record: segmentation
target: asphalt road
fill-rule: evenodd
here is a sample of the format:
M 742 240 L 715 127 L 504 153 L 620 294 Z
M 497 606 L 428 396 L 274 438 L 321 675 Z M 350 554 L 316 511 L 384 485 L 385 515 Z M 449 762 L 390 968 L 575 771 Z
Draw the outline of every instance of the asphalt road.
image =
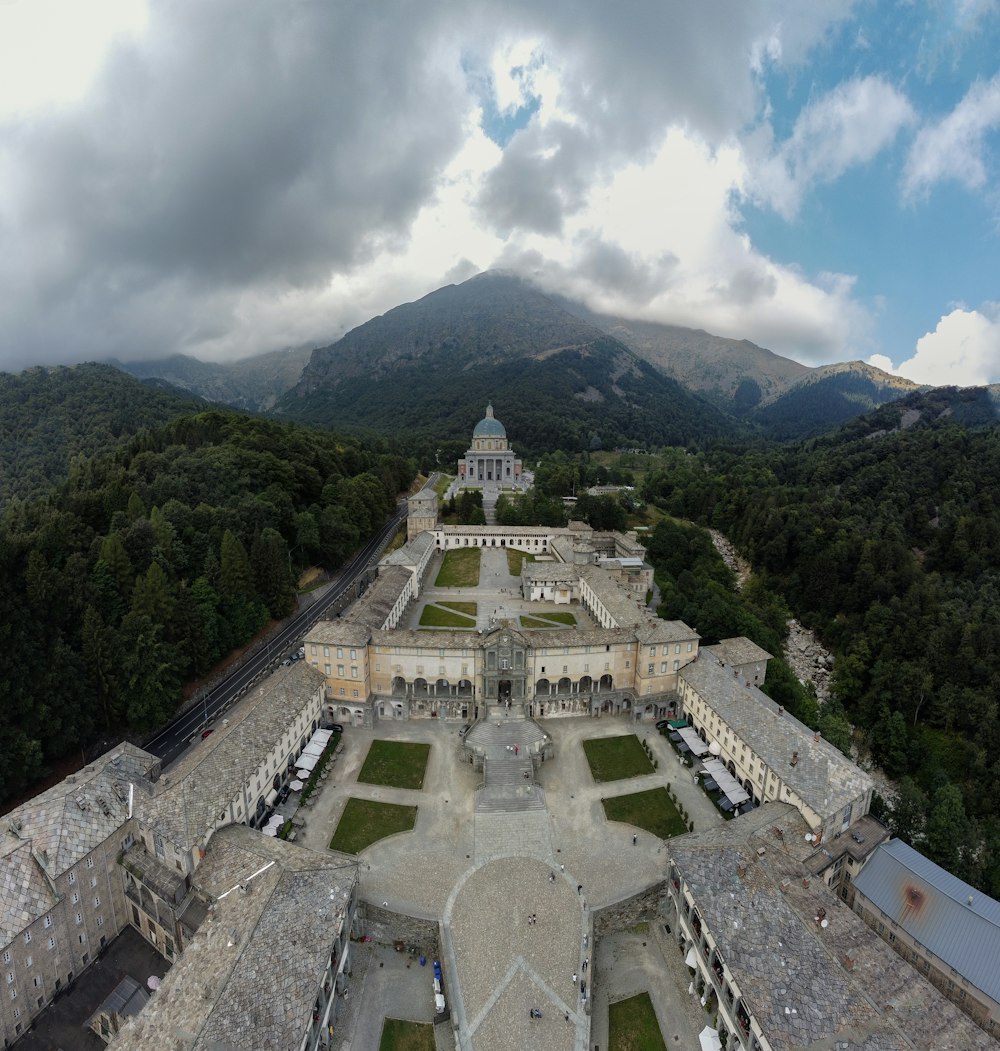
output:
M 160 757 L 164 769 L 168 768 L 200 734 L 278 663 L 298 649 L 305 633 L 344 598 L 352 602 L 370 581 L 369 574 L 377 562 L 382 550 L 405 519 L 407 506 L 405 499 L 379 534 L 370 540 L 341 571 L 338 579 L 322 598 L 288 620 L 279 633 L 260 645 L 239 667 L 235 668 L 201 698 L 197 704 L 178 716 L 142 747 Z M 426 484 L 433 485 L 433 478 Z

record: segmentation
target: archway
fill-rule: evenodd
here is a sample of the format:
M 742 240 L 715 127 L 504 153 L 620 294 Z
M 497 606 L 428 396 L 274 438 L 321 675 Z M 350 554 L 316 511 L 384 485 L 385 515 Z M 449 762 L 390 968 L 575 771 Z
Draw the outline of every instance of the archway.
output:
M 472 697 L 472 684 L 470 680 L 466 679 L 462 679 L 458 681 L 457 690 L 457 696 L 462 697 Z
M 564 696 L 570 694 L 572 691 L 572 687 L 571 680 L 567 677 L 563 677 L 558 680 L 556 691 L 557 695 Z
M 498 680 L 498 700 L 505 702 L 511 700 L 512 687 L 512 683 L 510 679 Z
M 413 681 L 412 690 L 414 697 L 427 697 L 429 694 L 428 685 L 425 679 L 421 678 L 417 678 Z
M 391 692 L 394 695 L 405 695 L 406 691 L 406 680 L 401 676 L 396 676 L 392 679 Z
M 447 695 L 450 689 L 450 685 L 448 680 L 444 678 L 440 678 L 436 680 L 435 687 L 435 691 L 437 695 Z
M 590 692 L 593 688 L 593 680 L 589 675 L 585 675 L 579 680 L 578 689 L 579 693 L 585 693 Z
M 603 674 L 599 681 L 600 689 L 605 690 L 609 690 L 613 688 L 613 677 L 609 674 Z
M 735 777 L 736 773 L 735 769 L 735 765 L 733 761 L 729 760 L 726 765 L 731 775 Z
M 551 691 L 551 686 L 549 680 L 546 678 L 541 678 L 536 681 L 535 688 L 535 694 L 548 695 Z

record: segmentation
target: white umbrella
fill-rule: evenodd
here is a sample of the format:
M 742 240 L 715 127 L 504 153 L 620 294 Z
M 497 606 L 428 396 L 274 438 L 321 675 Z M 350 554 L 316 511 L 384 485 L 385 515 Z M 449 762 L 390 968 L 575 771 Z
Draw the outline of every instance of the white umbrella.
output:
M 160 988 L 161 980 L 157 975 L 152 975 L 147 980 L 147 985 L 150 990 L 154 991 Z
M 720 1051 L 721 1047 L 721 1042 L 717 1030 L 710 1027 L 706 1026 L 699 1035 L 702 1051 Z
M 304 786 L 302 781 L 296 779 L 291 781 L 289 785 L 290 789 L 294 791 L 300 791 Z
M 262 830 L 265 835 L 276 839 L 278 832 L 278 828 L 274 826 L 269 825 Z
M 300 781 L 304 782 L 308 780 L 311 774 L 311 771 L 300 769 L 296 771 L 297 777 Z

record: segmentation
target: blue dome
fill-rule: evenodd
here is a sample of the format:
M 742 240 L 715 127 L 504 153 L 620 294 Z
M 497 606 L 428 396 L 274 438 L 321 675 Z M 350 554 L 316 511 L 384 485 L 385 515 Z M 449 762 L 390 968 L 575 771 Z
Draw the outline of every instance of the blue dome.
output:
M 504 426 L 494 417 L 492 405 L 487 405 L 486 415 L 475 427 L 473 433 L 473 438 L 506 438 L 506 432 Z

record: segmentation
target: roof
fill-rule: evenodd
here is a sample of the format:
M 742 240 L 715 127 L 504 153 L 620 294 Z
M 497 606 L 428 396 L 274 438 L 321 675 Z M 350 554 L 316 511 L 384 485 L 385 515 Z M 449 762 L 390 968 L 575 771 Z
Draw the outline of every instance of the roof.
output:
M 506 433 L 505 428 L 499 420 L 495 419 L 492 405 L 488 404 L 485 417 L 476 424 L 473 433 L 473 438 L 490 437 L 495 437 L 506 438 Z
M 771 659 L 774 656 L 746 637 L 742 636 L 733 638 L 721 640 L 717 645 L 705 648 L 717 655 L 720 661 L 733 665 L 742 665 L 764 661 Z
M 54 907 L 58 900 L 41 867 L 32 854 L 31 843 L 6 834 L 0 844 L 0 946 L 6 946 L 23 930 Z
M 116 1014 L 122 1017 L 137 1016 L 149 1000 L 149 995 L 134 978 L 126 975 L 106 998 L 98 1009 L 88 1020 L 88 1027 L 101 1014 Z
M 340 618 L 341 622 L 352 624 L 372 630 L 381 629 L 392 611 L 403 589 L 411 582 L 413 575 L 410 570 L 400 565 L 387 564 L 380 567 L 378 577 L 356 603 Z
M 179 1033 L 190 1034 L 185 1046 L 194 1051 L 213 1051 L 224 1046 L 229 1051 L 298 1048 L 311 1023 L 313 1008 L 334 946 L 346 916 L 357 877 L 357 863 L 349 863 L 233 825 L 215 833 L 193 881 L 199 891 L 211 899 L 210 913 L 143 1012 L 110 1045 L 120 1051 L 158 1051 L 175 1043 Z
M 428 548 L 436 548 L 434 536 L 430 531 L 422 531 L 409 541 L 380 560 L 380 567 L 399 565 L 408 568 L 415 568 L 428 553 Z
M 872 778 L 832 745 L 779 706 L 756 687 L 749 685 L 730 667 L 720 662 L 713 652 L 702 649 L 696 661 L 683 666 L 679 674 L 683 682 L 690 684 L 703 700 L 813 811 L 825 819 L 845 808 L 873 787 Z M 791 757 L 797 751 L 796 766 L 791 766 Z
M 803 863 L 813 848 L 804 840 L 809 826 L 790 804 L 773 803 L 711 829 L 666 842 L 666 851 L 686 885 L 742 996 L 775 1051 L 796 1051 L 808 1047 L 832 1047 L 834 1034 L 852 1051 L 910 1051 L 914 1048 L 954 1051 L 995 1048 L 993 1040 L 896 953 L 819 879 L 812 879 Z M 826 928 L 815 920 L 825 910 Z
M 81 770 L 66 777 L 56 785 L 11 811 L 4 820 L 7 828 L 20 826 L 14 834 L 20 840 L 31 840 L 32 848 L 50 876 L 55 877 L 66 871 L 118 831 L 128 818 L 128 782 L 147 777 L 159 767 L 160 759 L 124 741 Z
M 304 661 L 277 669 L 228 714 L 228 726 L 221 724 L 210 737 L 200 742 L 153 787 L 152 795 L 136 792 L 135 813 L 140 823 L 157 831 L 177 847 L 186 850 L 205 843 L 212 831 L 219 823 L 219 816 L 240 793 L 273 750 L 291 722 L 306 708 L 314 703 L 325 682 L 324 675 Z
M 1000 1001 L 1000 903 L 945 870 L 899 839 L 894 839 L 879 846 L 855 880 L 855 888 L 908 934 L 995 1001 Z

